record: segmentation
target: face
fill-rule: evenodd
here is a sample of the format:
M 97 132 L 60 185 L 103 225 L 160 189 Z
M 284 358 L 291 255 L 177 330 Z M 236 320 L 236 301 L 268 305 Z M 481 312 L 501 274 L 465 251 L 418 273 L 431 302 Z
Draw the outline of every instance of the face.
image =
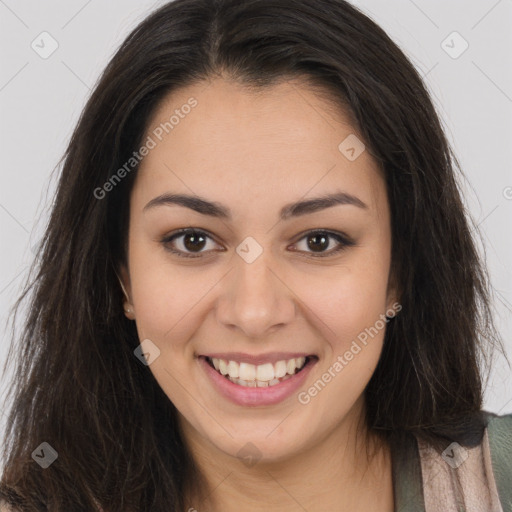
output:
M 150 120 L 145 139 L 149 151 L 140 165 L 130 200 L 128 267 L 121 270 L 141 342 L 149 358 L 149 371 L 178 410 L 185 435 L 191 443 L 224 456 L 239 456 L 253 449 L 262 460 L 277 461 L 309 448 L 340 432 L 361 417 L 364 404 L 364 390 L 379 360 L 385 331 L 385 315 L 392 316 L 396 297 L 390 283 L 391 233 L 389 207 L 383 177 L 374 160 L 361 145 L 347 119 L 304 85 L 288 82 L 254 93 L 221 79 L 173 91 Z

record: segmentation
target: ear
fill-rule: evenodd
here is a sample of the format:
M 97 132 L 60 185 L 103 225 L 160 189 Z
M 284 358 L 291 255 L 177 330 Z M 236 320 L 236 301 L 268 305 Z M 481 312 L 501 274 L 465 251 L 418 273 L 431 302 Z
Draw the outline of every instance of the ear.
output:
M 400 302 L 402 293 L 395 273 L 392 269 L 390 275 L 388 282 L 386 301 L 386 313 L 393 311 L 395 317 L 402 308 Z
M 117 275 L 121 289 L 124 295 L 124 299 L 123 308 L 125 312 L 125 316 L 131 320 L 135 319 L 134 307 L 132 301 L 131 286 L 129 274 L 127 269 L 125 265 L 121 265 L 118 269 Z

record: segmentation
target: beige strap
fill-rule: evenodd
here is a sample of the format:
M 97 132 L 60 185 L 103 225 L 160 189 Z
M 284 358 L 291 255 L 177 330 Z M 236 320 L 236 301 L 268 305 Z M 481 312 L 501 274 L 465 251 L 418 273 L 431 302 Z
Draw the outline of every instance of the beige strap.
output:
M 442 453 L 438 453 L 432 446 L 418 439 L 418 446 L 421 463 L 425 508 L 426 512 L 503 512 L 499 499 L 492 468 L 487 428 L 481 444 L 471 448 L 465 448 L 456 443 L 450 444 Z

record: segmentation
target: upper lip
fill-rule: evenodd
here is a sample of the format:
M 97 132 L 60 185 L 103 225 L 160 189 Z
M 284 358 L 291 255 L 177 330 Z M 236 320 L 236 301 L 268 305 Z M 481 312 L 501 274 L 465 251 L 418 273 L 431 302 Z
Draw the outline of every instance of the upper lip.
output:
M 278 361 L 302 357 L 317 357 L 312 354 L 304 352 L 276 352 L 254 355 L 238 352 L 226 352 L 222 353 L 217 353 L 200 354 L 200 356 L 204 357 L 220 359 L 242 363 L 242 362 L 257 365 L 268 363 L 274 364 Z

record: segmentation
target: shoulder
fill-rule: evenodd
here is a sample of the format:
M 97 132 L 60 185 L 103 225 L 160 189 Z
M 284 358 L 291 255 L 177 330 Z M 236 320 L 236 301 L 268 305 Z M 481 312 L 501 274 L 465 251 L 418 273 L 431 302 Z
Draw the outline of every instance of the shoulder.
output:
M 410 510 L 459 510 L 457 503 L 465 503 L 463 510 L 501 510 L 505 512 L 512 512 L 512 488 L 510 484 L 512 480 L 512 414 L 500 416 L 482 410 L 485 427 L 480 444 L 463 446 L 455 442 L 448 441 L 442 447 L 434 446 L 417 436 L 417 451 L 411 456 L 418 462 L 410 463 L 404 479 L 408 486 L 414 486 L 415 494 L 420 496 L 417 507 Z M 406 466 L 402 465 L 402 474 Z
M 512 481 L 512 414 L 500 416 L 490 413 L 486 413 L 487 419 L 487 433 L 491 463 L 497 489 L 502 503 L 507 511 L 512 510 L 512 487 L 510 484 Z
M 508 444 L 512 441 L 512 413 L 500 416 L 493 413 L 484 412 L 487 422 L 487 427 L 490 435 L 494 436 L 497 439 L 505 442 L 504 448 L 508 450 L 512 448 L 512 444 Z

